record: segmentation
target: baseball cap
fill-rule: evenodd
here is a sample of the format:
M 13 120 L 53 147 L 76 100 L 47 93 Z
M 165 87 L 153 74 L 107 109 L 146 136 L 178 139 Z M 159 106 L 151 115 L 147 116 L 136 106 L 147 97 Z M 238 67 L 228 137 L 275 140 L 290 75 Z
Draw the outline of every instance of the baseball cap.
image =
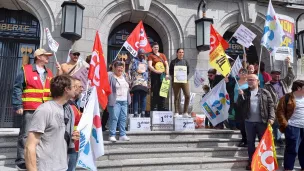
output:
M 41 48 L 37 49 L 34 53 L 34 57 L 42 55 L 51 56 L 52 56 L 54 55 L 50 52 L 48 52 L 44 49 Z
M 69 52 L 73 54 L 74 53 L 79 53 L 79 54 L 81 53 L 77 50 L 73 49 Z
M 271 74 L 277 73 L 281 74 L 281 70 L 277 69 L 273 69 L 272 71 L 271 69 Z

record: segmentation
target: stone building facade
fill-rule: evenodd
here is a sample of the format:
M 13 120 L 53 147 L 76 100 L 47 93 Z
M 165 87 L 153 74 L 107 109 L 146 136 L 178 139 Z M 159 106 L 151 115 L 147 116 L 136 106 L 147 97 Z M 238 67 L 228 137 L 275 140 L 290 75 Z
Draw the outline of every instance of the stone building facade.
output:
M 65 62 L 67 57 L 68 50 L 71 48 L 79 50 L 83 56 L 89 55 L 91 52 L 96 31 L 99 31 L 104 53 L 108 64 L 109 63 L 109 39 L 115 29 L 124 23 L 137 23 L 141 20 L 155 32 L 160 39 L 162 46 L 161 48 L 167 57 L 169 61 L 175 58 L 177 48 L 185 48 L 185 57 L 189 62 L 191 66 L 190 76 L 191 88 L 191 92 L 202 94 L 202 87 L 195 88 L 193 81 L 194 71 L 197 69 L 204 75 L 207 81 L 206 73 L 210 66 L 208 62 L 209 56 L 209 51 L 197 51 L 196 46 L 195 20 L 201 17 L 197 15 L 199 0 L 147 0 L 143 1 L 145 6 L 143 11 L 136 10 L 137 6 L 140 1 L 136 0 L 79 0 L 77 1 L 85 7 L 83 18 L 82 37 L 80 40 L 73 42 L 60 36 L 62 10 L 61 5 L 64 0 L 1 0 L 0 4 L 0 8 L 16 10 L 24 10 L 36 17 L 40 24 L 40 47 L 47 47 L 46 35 L 43 28 L 49 28 L 53 37 L 60 45 L 57 54 L 60 63 Z M 228 32 L 233 33 L 237 28 L 241 24 L 245 25 L 257 35 L 253 43 L 256 52 L 260 52 L 260 42 L 263 31 L 268 2 L 264 0 L 251 1 L 249 0 L 207 0 L 206 18 L 213 18 L 215 27 L 220 34 L 223 35 Z M 288 0 L 273 0 L 274 7 L 277 13 L 289 16 L 296 19 L 303 10 L 299 9 L 289 8 L 283 5 Z M 304 78 L 304 74 L 301 70 L 301 61 L 294 56 L 293 66 L 296 72 L 297 78 Z M 263 47 L 263 54 L 262 59 L 266 64 L 268 72 L 270 69 L 270 62 L 268 53 Z M 299 21 L 299 30 L 304 30 L 304 16 Z M 304 6 L 304 0 L 292 0 L 289 2 L 299 4 Z M 55 72 L 55 65 L 53 57 L 49 66 Z M 275 62 L 276 67 L 282 68 L 282 62 Z M 201 96 L 196 96 L 195 103 L 198 102 Z M 15 67 L 11 72 L 17 72 Z M 198 113 L 200 108 L 195 108 Z

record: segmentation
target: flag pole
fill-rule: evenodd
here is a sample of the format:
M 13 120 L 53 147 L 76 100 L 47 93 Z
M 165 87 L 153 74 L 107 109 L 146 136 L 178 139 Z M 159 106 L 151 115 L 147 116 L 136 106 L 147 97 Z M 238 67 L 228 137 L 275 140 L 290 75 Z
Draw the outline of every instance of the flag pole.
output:
M 260 51 L 259 62 L 258 71 L 257 75 L 259 76 L 260 70 L 260 66 L 262 53 L 262 47 L 263 47 L 262 45 Z
M 116 56 L 113 61 L 115 61 L 121 51 L 123 47 L 123 45 L 118 52 Z
M 240 90 L 241 90 L 240 86 L 235 76 L 233 76 L 239 89 Z M 245 100 L 244 95 L 243 97 L 243 93 L 242 96 L 243 100 Z
M 58 62 L 56 55 L 56 52 L 54 52 L 54 56 L 56 61 L 56 65 Z
M 244 56 L 245 54 L 243 61 L 244 59 L 245 65 L 244 67 L 246 68 L 247 66 L 246 67 L 247 63 L 247 57 L 246 50 L 244 46 L 242 46 L 243 48 Z

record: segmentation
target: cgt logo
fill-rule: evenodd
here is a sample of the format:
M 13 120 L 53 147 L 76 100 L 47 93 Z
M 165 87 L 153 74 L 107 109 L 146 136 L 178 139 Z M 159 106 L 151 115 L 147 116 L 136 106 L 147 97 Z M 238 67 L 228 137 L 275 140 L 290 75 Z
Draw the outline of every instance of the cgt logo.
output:
M 148 43 L 148 41 L 145 35 L 145 33 L 143 29 L 144 28 L 141 28 L 139 36 L 140 36 L 140 39 L 138 43 L 138 40 L 135 44 L 136 49 L 137 48 L 141 47 L 145 47 Z
M 99 73 L 100 69 L 100 65 L 99 56 L 97 52 L 95 50 L 92 54 L 92 60 L 91 58 L 90 68 L 91 66 L 94 72 L 93 78 L 92 79 L 91 77 L 92 81 L 93 86 L 100 86 L 100 75 Z
M 258 150 L 258 154 L 261 159 L 261 163 L 260 167 L 262 167 L 267 170 L 270 171 L 275 170 L 274 157 L 273 157 L 274 155 L 272 150 L 271 148 L 273 147 L 267 147 L 267 146 L 264 139 L 261 142 L 261 147 L 259 151 Z

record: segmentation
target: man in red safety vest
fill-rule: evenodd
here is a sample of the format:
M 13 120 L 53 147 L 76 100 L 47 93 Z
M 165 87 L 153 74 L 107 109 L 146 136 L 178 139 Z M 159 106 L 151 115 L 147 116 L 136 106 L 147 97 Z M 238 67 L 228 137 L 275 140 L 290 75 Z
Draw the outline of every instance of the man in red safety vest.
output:
M 43 49 L 37 49 L 34 53 L 34 64 L 24 65 L 21 69 L 16 78 L 13 89 L 12 102 L 13 107 L 17 114 L 22 115 L 22 121 L 18 139 L 17 150 L 17 157 L 15 161 L 17 170 L 26 170 L 25 162 L 24 157 L 24 146 L 26 141 L 29 125 L 33 114 L 39 105 L 47 101 L 51 100 L 50 91 L 50 82 L 53 76 L 52 71 L 44 66 L 49 63 L 49 58 L 52 54 Z

